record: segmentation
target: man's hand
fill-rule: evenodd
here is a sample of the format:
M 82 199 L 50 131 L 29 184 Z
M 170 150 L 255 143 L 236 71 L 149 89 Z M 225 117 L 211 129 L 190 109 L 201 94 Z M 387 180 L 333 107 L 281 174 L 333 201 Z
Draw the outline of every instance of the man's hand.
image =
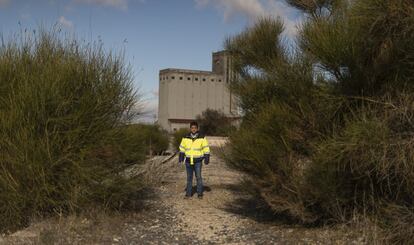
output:
M 179 164 L 182 164 L 183 163 L 185 158 L 185 154 L 183 152 L 179 152 L 179 156 L 178 161 L 179 159 Z
M 205 154 L 204 157 L 204 164 L 207 165 L 209 164 L 209 157 L 210 159 L 209 154 Z

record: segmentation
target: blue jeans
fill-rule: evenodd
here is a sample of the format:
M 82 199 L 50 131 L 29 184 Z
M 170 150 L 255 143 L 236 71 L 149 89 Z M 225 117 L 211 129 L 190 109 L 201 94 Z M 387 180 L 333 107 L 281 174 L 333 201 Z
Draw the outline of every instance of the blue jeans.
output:
M 194 162 L 194 165 L 190 165 L 190 163 L 184 163 L 186 164 L 187 180 L 186 194 L 187 196 L 191 196 L 192 195 L 192 191 L 193 173 L 195 172 L 197 183 L 197 191 L 198 195 L 202 195 L 203 193 L 203 185 L 201 173 L 202 163 L 201 161 L 199 162 Z

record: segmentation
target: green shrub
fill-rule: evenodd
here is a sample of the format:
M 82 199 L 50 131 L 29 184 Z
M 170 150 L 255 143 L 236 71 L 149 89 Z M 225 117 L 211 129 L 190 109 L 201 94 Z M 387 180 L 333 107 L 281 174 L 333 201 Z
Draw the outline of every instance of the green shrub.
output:
M 297 38 L 297 46 L 286 45 L 280 35 L 283 31 L 283 24 L 280 20 L 262 19 L 239 34 L 227 40 L 226 47 L 232 56 L 233 70 L 236 74 L 231 84 L 232 92 L 239 97 L 241 108 L 244 113 L 242 125 L 239 130 L 231 135 L 226 160 L 230 165 L 246 173 L 251 178 L 254 191 L 277 213 L 283 213 L 300 222 L 311 224 L 322 224 L 330 222 L 347 222 L 355 216 L 366 216 L 381 225 L 389 240 L 394 243 L 413 243 L 413 216 L 412 207 L 414 203 L 412 135 L 414 131 L 412 120 L 413 116 L 413 93 L 414 49 L 410 41 L 414 35 L 414 2 L 407 0 L 359 0 L 351 1 L 343 0 L 327 1 L 289 0 L 289 4 L 307 13 Z
M 103 51 L 102 45 L 89 45 L 65 38 L 55 31 L 41 31 L 36 34 L 23 33 L 21 37 L 5 42 L 0 48 L 0 135 L 1 139 L 0 144 L 0 231 L 20 227 L 26 224 L 32 216 L 45 214 L 80 210 L 89 205 L 100 205 L 119 208 L 127 196 L 135 192 L 142 186 L 139 179 L 126 180 L 121 173 L 126 165 L 124 161 L 111 161 L 119 158 L 111 147 L 119 136 L 121 127 L 132 116 L 131 109 L 137 100 L 133 87 L 129 68 L 123 63 L 122 57 Z
M 128 152 L 124 155 L 130 156 L 136 154 L 145 153 L 149 155 L 157 154 L 161 154 L 167 150 L 169 145 L 169 137 L 166 131 L 161 129 L 158 125 L 137 124 L 133 124 L 125 127 L 123 131 L 123 137 L 125 137 L 125 143 L 121 146 Z M 140 145 L 144 147 L 144 151 L 136 151 L 139 149 Z
M 173 133 L 173 146 L 175 151 L 177 151 L 179 150 L 179 146 L 183 137 L 189 133 L 189 129 L 182 128 Z
M 338 89 L 339 93 L 352 96 L 381 96 L 387 92 L 408 89 L 412 90 L 413 67 L 414 50 L 409 40 L 414 37 L 413 2 L 409 0 L 397 0 L 393 1 L 383 0 L 357 0 L 351 1 L 343 0 L 327 1 L 323 0 L 313 4 L 317 6 L 308 8 L 313 17 L 307 20 L 298 39 L 302 50 L 315 59 L 315 64 L 320 67 L 335 80 L 334 86 Z M 290 2 L 310 2 L 306 0 L 290 0 Z
M 208 109 L 204 111 L 203 110 L 202 114 L 197 116 L 195 120 L 199 123 L 200 131 L 202 131 L 205 135 L 214 136 L 228 136 L 229 133 L 235 129 L 235 128 L 231 123 L 231 119 L 226 116 L 223 112 L 211 109 Z
M 301 120 L 289 112 L 285 106 L 274 104 L 265 109 L 254 118 L 250 118 L 244 121 L 242 127 L 230 136 L 231 143 L 228 147 L 228 153 L 224 157 L 227 163 L 232 167 L 249 174 L 252 178 L 252 184 L 250 187 L 256 191 L 259 197 L 266 201 L 273 211 L 280 214 L 287 214 L 291 217 L 302 222 L 310 222 L 315 220 L 314 216 L 306 210 L 306 204 L 303 199 L 304 189 L 301 184 L 303 177 L 303 165 L 306 164 L 306 155 L 302 155 L 298 153 L 299 149 L 303 147 L 302 143 L 304 133 L 300 127 Z
M 354 112 L 354 116 L 348 120 L 343 130 L 319 143 L 312 160 L 313 163 L 306 176 L 306 182 L 313 187 L 310 191 L 318 212 L 324 214 L 325 218 L 333 219 L 339 221 L 347 221 L 356 213 L 363 213 L 367 215 L 376 216 L 386 231 L 394 230 L 398 227 L 404 227 L 408 231 L 412 225 L 412 206 L 414 202 L 414 190 L 413 186 L 414 174 L 413 140 L 411 136 L 414 131 L 414 124 L 410 121 L 414 114 L 414 96 L 410 95 L 400 95 L 398 99 L 383 99 L 374 104 L 369 104 Z M 414 237 L 414 232 L 404 234 L 398 233 L 393 234 L 393 240 L 398 236 L 403 242 L 408 237 Z M 398 218 L 392 217 L 391 213 L 395 215 L 402 214 Z

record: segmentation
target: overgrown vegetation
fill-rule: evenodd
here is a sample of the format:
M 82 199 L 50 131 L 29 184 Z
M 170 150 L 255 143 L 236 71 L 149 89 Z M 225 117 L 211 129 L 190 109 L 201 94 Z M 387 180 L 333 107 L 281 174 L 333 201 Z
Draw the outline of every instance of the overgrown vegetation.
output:
M 190 131 L 191 130 L 184 128 L 182 128 L 173 133 L 173 146 L 175 151 L 177 151 L 179 150 L 179 146 L 183 137 L 187 135 Z
M 200 129 L 205 135 L 214 136 L 227 136 L 231 131 L 235 129 L 231 122 L 231 119 L 224 114 L 223 112 L 212 109 L 206 109 L 206 110 L 196 117 L 196 121 L 199 123 Z
M 5 231 L 21 227 L 27 224 L 32 216 L 74 212 L 96 205 L 106 208 L 121 208 L 130 207 L 139 195 L 139 191 L 145 184 L 138 178 L 126 179 L 122 172 L 132 162 L 143 162 L 146 148 L 140 143 L 134 144 L 136 155 L 130 153 L 134 150 L 122 147 L 129 146 L 130 132 L 122 132 L 123 125 L 137 114 L 133 111 L 134 105 L 139 102 L 132 85 L 132 77 L 128 66 L 124 64 L 122 56 L 104 51 L 101 44 L 87 44 L 65 37 L 57 31 L 41 31 L 36 34 L 25 32 L 8 41 L 3 42 L 0 48 L 0 169 L 0 230 Z
M 168 132 L 160 128 L 160 126 L 153 124 L 132 124 L 124 127 L 122 131 L 122 136 L 126 144 L 121 146 L 126 152 L 125 153 L 126 156 L 133 156 L 134 154 L 155 155 L 160 155 L 167 151 L 169 144 L 169 137 Z M 140 150 L 140 147 L 143 147 L 143 150 Z M 137 162 L 136 160 L 132 162 Z
M 414 36 L 414 2 L 406 0 L 387 1 L 383 0 L 340 0 L 328 1 L 288 0 L 290 4 L 304 12 L 305 21 L 297 37 L 297 45 L 292 51 L 280 37 L 284 29 L 281 20 L 263 19 L 239 34 L 227 40 L 226 46 L 233 58 L 233 67 L 238 76 L 230 87 L 239 97 L 245 115 L 240 129 L 232 135 L 227 162 L 232 166 L 247 173 L 254 179 L 252 187 L 276 213 L 283 214 L 300 223 L 315 224 L 350 221 L 356 214 L 375 221 L 383 228 L 385 241 L 395 243 L 410 243 L 414 241 L 413 220 L 414 189 L 412 188 L 413 170 L 412 148 L 414 91 L 412 85 L 414 74 L 414 47 L 410 42 Z

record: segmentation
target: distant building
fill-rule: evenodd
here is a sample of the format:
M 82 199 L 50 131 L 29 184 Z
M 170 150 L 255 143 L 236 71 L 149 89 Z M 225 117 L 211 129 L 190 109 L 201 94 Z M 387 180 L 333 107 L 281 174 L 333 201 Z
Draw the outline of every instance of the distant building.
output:
M 230 118 L 236 121 L 240 118 L 235 96 L 231 94 L 228 88 L 229 83 L 233 74 L 230 69 L 231 65 L 231 60 L 225 51 L 212 53 L 212 71 L 206 71 L 179 69 L 164 69 L 159 72 L 159 92 L 158 123 L 169 132 L 173 132 L 181 128 L 185 128 L 189 127 L 189 122 L 195 120 L 196 116 L 200 114 L 207 109 L 212 109 L 221 111 Z

